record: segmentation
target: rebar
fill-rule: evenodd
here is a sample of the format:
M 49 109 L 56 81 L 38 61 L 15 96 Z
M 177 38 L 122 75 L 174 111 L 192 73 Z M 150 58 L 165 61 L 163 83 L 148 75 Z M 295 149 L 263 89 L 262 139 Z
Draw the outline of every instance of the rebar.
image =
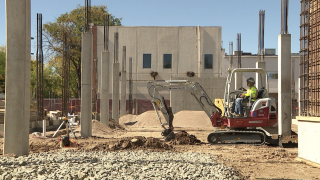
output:
M 229 67 L 229 68 L 233 68 L 233 43 L 231 40 L 229 43 L 229 64 L 230 62 Z
M 42 36 L 42 15 L 43 14 L 37 13 L 37 44 L 36 63 L 36 88 L 37 110 L 37 121 L 42 121 L 44 118 L 43 97 L 43 61 Z
M 264 58 L 265 54 L 264 49 L 264 32 L 265 26 L 264 28 L 265 24 L 265 10 L 260 10 L 259 13 L 259 25 L 258 42 L 258 51 L 257 55 L 258 59 L 258 62 L 264 62 Z
M 281 34 L 288 34 L 288 12 L 289 0 L 281 0 Z
M 320 2 L 313 0 L 301 0 L 300 37 L 300 103 L 300 116 L 307 116 L 320 117 L 320 43 L 319 45 L 320 37 L 319 31 L 320 23 L 320 18 L 319 20 L 320 12 Z
M 109 35 L 109 15 L 105 15 L 104 18 L 104 51 L 108 51 L 108 47 Z
M 132 92 L 132 57 L 129 57 L 129 114 L 133 114 L 133 107 Z
M 115 32 L 114 35 L 114 53 L 115 51 L 114 56 L 114 63 L 118 63 L 119 62 L 118 57 L 118 47 L 119 47 L 118 43 L 118 39 L 119 37 L 118 32 Z
M 85 8 L 84 6 L 85 10 L 85 27 L 84 25 L 85 29 L 84 27 L 85 32 L 89 32 L 90 31 L 91 15 L 91 0 L 85 0 Z
M 238 58 L 237 61 L 238 59 L 237 64 L 237 68 L 241 68 L 241 54 L 242 56 L 241 47 L 241 33 L 237 33 L 237 54 Z

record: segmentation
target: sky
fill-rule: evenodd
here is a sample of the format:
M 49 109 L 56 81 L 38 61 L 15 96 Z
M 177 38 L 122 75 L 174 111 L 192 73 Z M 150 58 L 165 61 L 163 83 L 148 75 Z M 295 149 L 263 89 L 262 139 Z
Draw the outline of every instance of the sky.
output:
M 236 51 L 236 43 L 237 33 L 241 33 L 241 47 L 243 52 L 250 52 L 256 55 L 258 48 L 259 10 L 265 10 L 265 48 L 278 48 L 278 36 L 281 30 L 281 0 L 135 0 L 92 0 L 90 5 L 106 5 L 109 12 L 117 18 L 122 18 L 122 25 L 125 26 L 215 26 L 222 26 L 222 35 L 223 47 L 228 54 L 229 52 L 229 42 L 233 41 L 233 47 Z M 42 13 L 43 19 L 43 24 L 50 22 L 54 22 L 60 15 L 73 10 L 79 5 L 84 6 L 84 0 L 31 0 L 31 36 L 36 38 L 36 13 Z M 289 3 L 289 10 L 288 29 L 291 36 L 291 53 L 298 53 L 300 48 L 299 38 L 300 36 L 300 0 L 291 0 Z M 6 44 L 6 37 L 5 0 L 0 0 L 0 46 Z M 31 42 L 33 54 L 35 53 L 36 39 Z

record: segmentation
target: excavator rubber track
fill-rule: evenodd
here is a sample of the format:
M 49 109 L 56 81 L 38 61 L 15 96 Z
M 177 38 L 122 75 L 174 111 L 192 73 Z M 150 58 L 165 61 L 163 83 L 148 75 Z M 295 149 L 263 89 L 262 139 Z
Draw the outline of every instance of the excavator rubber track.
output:
M 259 130 L 218 130 L 209 134 L 207 139 L 209 143 L 215 145 L 222 144 L 226 144 L 230 145 L 233 144 L 244 144 L 259 145 L 263 145 L 266 141 L 266 135 L 263 131 Z

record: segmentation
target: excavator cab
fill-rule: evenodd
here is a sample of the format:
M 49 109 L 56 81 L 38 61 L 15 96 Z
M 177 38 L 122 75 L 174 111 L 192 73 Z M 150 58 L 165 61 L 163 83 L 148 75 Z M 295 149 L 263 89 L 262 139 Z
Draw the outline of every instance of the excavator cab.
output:
M 246 92 L 246 89 L 242 85 L 238 85 L 242 87 L 237 87 L 237 78 L 237 73 L 241 74 L 240 78 L 247 73 L 251 76 L 256 73 L 258 78 L 258 79 L 255 85 L 257 89 L 257 96 L 255 101 L 252 101 L 252 97 L 247 97 L 243 99 L 242 104 L 244 115 L 243 113 L 242 117 L 252 117 L 253 113 L 252 112 L 258 108 L 266 105 L 265 101 L 272 101 L 272 108 L 275 109 L 275 100 L 269 97 L 269 91 L 267 74 L 265 70 L 260 68 L 237 68 L 235 69 L 229 69 L 229 73 L 227 79 L 225 89 L 224 100 L 225 116 L 229 118 L 234 118 L 233 114 L 235 106 L 235 101 L 239 96 L 241 94 Z M 261 99 L 265 99 L 262 102 Z

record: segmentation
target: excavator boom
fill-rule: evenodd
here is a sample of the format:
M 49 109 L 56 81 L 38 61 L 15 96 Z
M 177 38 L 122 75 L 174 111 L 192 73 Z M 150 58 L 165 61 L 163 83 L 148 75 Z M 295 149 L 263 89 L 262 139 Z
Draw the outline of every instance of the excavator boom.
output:
M 221 109 L 216 106 L 211 100 L 200 84 L 196 82 L 192 82 L 185 80 L 169 80 L 165 81 L 149 81 L 147 85 L 148 91 L 151 98 L 151 102 L 156 112 L 161 125 L 165 130 L 161 133 L 165 136 L 172 134 L 173 128 L 172 121 L 173 123 L 173 115 L 171 107 L 167 105 L 163 96 L 158 92 L 163 91 L 186 91 L 190 93 L 196 100 L 208 116 L 210 119 L 217 112 L 220 116 L 222 112 Z M 165 118 L 166 122 L 162 122 L 161 118 L 159 114 L 158 110 L 160 110 Z

